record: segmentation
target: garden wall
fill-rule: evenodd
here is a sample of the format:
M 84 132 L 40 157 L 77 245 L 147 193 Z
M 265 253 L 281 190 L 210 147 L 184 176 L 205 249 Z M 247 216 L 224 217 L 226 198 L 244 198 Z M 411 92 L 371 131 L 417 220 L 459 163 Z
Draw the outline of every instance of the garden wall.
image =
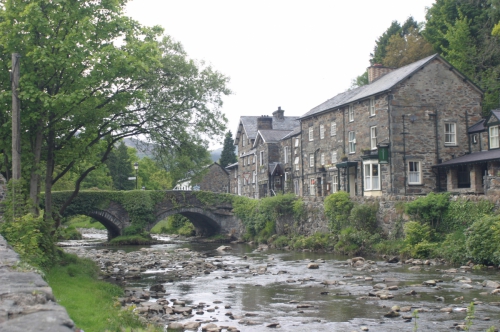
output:
M 379 206 L 379 210 L 377 214 L 377 221 L 384 233 L 389 235 L 398 231 L 402 224 L 410 219 L 404 213 L 404 204 L 423 196 L 388 195 L 379 197 L 359 196 L 351 197 L 351 200 L 361 204 L 378 202 Z M 303 235 L 311 235 L 317 232 L 325 232 L 329 231 L 328 225 L 328 221 L 324 213 L 324 197 L 304 197 L 306 216 L 302 222 L 298 224 L 294 231 Z M 459 195 L 451 196 L 450 199 L 455 200 L 459 198 L 473 201 L 488 200 L 494 203 L 496 209 L 500 209 L 500 190 L 499 192 L 488 196 L 482 195 Z

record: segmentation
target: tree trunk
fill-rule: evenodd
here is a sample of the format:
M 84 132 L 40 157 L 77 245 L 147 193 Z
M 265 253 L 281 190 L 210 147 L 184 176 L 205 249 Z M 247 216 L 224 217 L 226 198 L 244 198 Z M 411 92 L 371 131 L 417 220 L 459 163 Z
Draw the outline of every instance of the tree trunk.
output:
M 39 215 L 39 209 L 40 201 L 39 197 L 40 189 L 40 176 L 39 171 L 40 167 L 41 153 L 43 138 L 42 126 L 42 122 L 40 119 L 38 126 L 35 138 L 35 143 L 33 149 L 34 160 L 33 161 L 34 163 L 31 169 L 30 184 L 30 194 L 29 192 L 31 203 L 33 204 L 32 209 L 33 214 L 37 216 Z
M 48 223 L 54 219 L 52 213 L 52 197 L 51 193 L 52 185 L 52 181 L 55 161 L 54 158 L 54 154 L 55 134 L 54 129 L 50 128 L 49 131 L 47 141 L 47 159 L 46 164 L 45 187 L 45 207 L 44 218 Z M 59 227 L 60 219 L 56 218 L 55 230 Z

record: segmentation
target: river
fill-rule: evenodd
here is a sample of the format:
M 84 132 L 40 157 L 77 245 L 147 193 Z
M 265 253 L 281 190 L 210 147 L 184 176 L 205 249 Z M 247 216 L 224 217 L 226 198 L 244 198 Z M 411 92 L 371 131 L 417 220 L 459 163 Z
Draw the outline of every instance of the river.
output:
M 140 279 L 126 280 L 126 287 L 138 287 L 146 289 L 160 281 L 166 289 L 166 297 L 169 301 L 180 300 L 195 308 L 192 316 L 177 320 L 182 323 L 197 321 L 203 322 L 202 326 L 211 321 L 220 326 L 232 326 L 241 331 L 258 331 L 269 330 L 268 326 L 279 326 L 282 331 L 448 331 L 463 323 L 466 316 L 466 309 L 470 302 L 475 301 L 475 317 L 470 331 L 484 331 L 491 326 L 500 326 L 500 294 L 490 294 L 494 289 L 481 286 L 484 280 L 500 281 L 500 275 L 497 269 L 466 270 L 458 268 L 456 274 L 451 266 L 441 265 L 421 266 L 421 270 L 408 270 L 414 265 L 387 263 L 376 257 L 365 257 L 365 264 L 357 268 L 347 264 L 348 257 L 327 253 L 281 251 L 272 249 L 260 250 L 255 246 L 244 244 L 229 244 L 231 250 L 224 251 L 216 250 L 221 244 L 207 243 L 193 243 L 172 240 L 168 243 L 150 246 L 151 250 L 171 252 L 180 248 L 186 248 L 203 255 L 205 261 L 224 267 L 206 274 L 202 273 L 190 278 L 182 277 L 182 265 L 174 265 L 164 269 L 143 271 Z M 396 305 L 401 309 L 396 318 L 383 317 Z M 143 247 L 111 248 L 107 250 L 137 251 Z M 369 296 L 384 287 L 387 296 Z M 428 280 L 438 281 L 435 286 L 423 285 Z M 318 269 L 308 269 L 310 263 L 318 264 Z M 89 245 L 85 250 L 100 249 Z M 418 318 L 411 317 L 418 309 Z M 440 311 L 445 308 L 448 312 Z

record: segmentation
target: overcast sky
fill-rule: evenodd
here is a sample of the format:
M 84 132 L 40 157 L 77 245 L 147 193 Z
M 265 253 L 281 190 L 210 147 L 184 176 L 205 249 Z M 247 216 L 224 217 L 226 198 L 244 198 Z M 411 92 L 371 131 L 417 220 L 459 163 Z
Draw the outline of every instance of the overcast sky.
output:
M 419 22 L 424 21 L 426 7 L 431 7 L 435 0 L 363 0 L 353 1 L 323 0 L 295 1 L 269 0 L 238 1 L 234 0 L 131 0 L 127 6 L 126 14 L 147 26 L 160 25 L 165 29 L 165 33 L 182 43 L 190 58 L 207 61 L 215 69 L 230 78 L 229 87 L 234 93 L 224 99 L 223 111 L 228 119 L 228 126 L 234 137 L 240 115 L 271 115 L 280 105 L 287 116 L 299 116 L 339 93 L 349 88 L 353 79 L 364 72 L 369 65 L 369 59 L 376 40 L 390 25 L 395 20 L 402 23 L 411 15 Z M 222 146 L 222 141 L 212 147 Z

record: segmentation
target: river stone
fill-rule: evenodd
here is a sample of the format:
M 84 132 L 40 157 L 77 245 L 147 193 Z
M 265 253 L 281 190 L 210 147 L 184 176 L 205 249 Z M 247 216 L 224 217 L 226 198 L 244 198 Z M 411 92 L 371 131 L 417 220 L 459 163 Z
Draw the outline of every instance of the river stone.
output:
M 189 322 L 185 324 L 184 325 L 184 329 L 193 330 L 198 330 L 198 329 L 201 324 L 200 322 Z
M 394 311 L 391 310 L 391 311 L 385 314 L 384 313 L 384 317 L 391 318 L 395 318 L 400 316 L 400 314 L 398 312 Z
M 408 270 L 415 271 L 421 270 L 421 267 L 419 266 L 411 266 L 413 267 L 409 267 Z
M 280 326 L 280 324 L 278 323 L 271 323 L 267 325 L 266 326 L 266 327 L 271 328 L 279 328 Z
M 173 306 L 172 309 L 174 313 L 179 314 L 185 314 L 183 313 L 191 314 L 192 312 L 192 308 L 188 307 L 178 306 Z
M 444 307 L 446 308 L 441 308 L 440 311 L 443 312 L 449 313 L 453 312 L 453 308 L 449 307 Z
M 473 289 L 474 287 L 472 285 L 468 284 L 462 284 L 460 288 L 465 289 Z
M 310 308 L 314 306 L 312 304 L 302 303 L 303 304 L 299 304 L 298 303 L 297 308 L 301 309 L 299 308 Z
M 168 324 L 168 329 L 178 330 L 182 330 L 184 329 L 184 325 L 181 323 L 176 322 L 172 322 Z
M 373 286 L 374 289 L 380 289 L 378 290 L 385 289 L 387 288 L 387 285 L 382 283 L 378 283 L 374 285 Z
M 307 266 L 308 269 L 319 269 L 319 264 L 315 263 L 309 263 Z
M 208 329 L 218 328 L 218 326 L 217 325 L 213 323 L 210 323 L 202 327 L 202 331 L 204 331 L 204 332 Z
M 483 281 L 482 285 L 483 287 L 492 288 L 500 288 L 500 283 L 494 281 L 486 280 L 484 281 Z
M 150 291 L 157 292 L 164 292 L 166 291 L 163 285 L 161 284 L 155 284 L 150 287 Z
M 405 306 L 400 308 L 400 312 L 407 312 L 411 311 L 411 306 Z
M 425 281 L 422 283 L 423 285 L 432 286 L 436 286 L 436 281 L 434 280 L 429 280 Z

